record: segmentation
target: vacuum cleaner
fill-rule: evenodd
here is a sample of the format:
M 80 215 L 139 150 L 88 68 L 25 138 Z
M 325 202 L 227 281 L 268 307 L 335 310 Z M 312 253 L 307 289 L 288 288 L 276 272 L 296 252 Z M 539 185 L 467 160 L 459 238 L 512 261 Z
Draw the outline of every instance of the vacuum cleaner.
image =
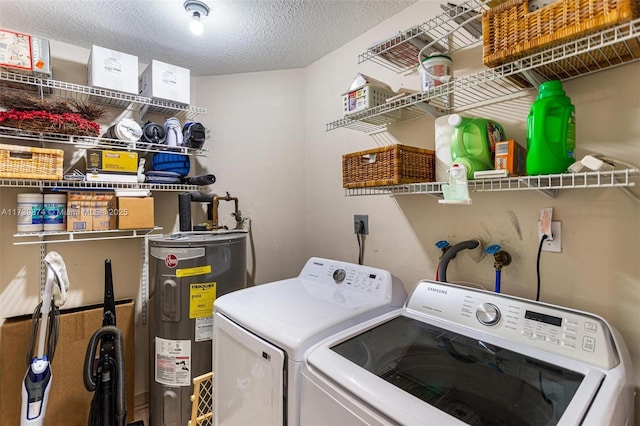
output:
M 56 252 L 52 251 L 47 254 L 44 260 L 47 271 L 44 292 L 42 296 L 42 300 L 35 309 L 32 318 L 33 324 L 30 345 L 27 355 L 27 363 L 28 369 L 22 384 L 21 426 L 38 426 L 43 425 L 52 381 L 51 365 L 54 355 L 57 342 L 59 326 L 59 309 L 66 301 L 66 294 L 69 284 L 65 265 L 61 256 Z M 35 357 L 33 353 L 36 334 L 38 334 L 37 352 Z
M 93 334 L 89 341 L 84 363 L 83 378 L 85 388 L 94 394 L 91 405 L 88 426 L 125 426 L 127 416 L 125 398 L 125 373 L 123 339 L 122 333 L 116 326 L 116 314 L 111 265 L 111 259 L 105 259 L 105 279 L 103 317 L 102 327 Z

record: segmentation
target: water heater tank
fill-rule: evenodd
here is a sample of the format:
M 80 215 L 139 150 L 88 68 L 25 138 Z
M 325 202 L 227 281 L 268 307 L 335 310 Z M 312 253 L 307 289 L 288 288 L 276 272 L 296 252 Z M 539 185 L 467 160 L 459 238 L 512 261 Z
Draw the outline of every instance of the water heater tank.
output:
M 230 234 L 203 234 L 168 235 L 149 238 L 149 352 L 150 356 L 149 387 L 149 425 L 180 426 L 186 425 L 191 416 L 191 404 L 190 397 L 193 391 L 192 378 L 212 371 L 212 342 L 213 328 L 212 309 L 215 298 L 246 287 L 246 233 Z

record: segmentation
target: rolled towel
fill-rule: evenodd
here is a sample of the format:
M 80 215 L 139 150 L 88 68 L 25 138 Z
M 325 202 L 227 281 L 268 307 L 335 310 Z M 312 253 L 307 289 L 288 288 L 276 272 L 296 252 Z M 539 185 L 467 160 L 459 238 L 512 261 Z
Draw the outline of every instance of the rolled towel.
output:
M 66 301 L 66 296 L 69 286 L 69 281 L 65 263 L 61 255 L 55 251 L 51 251 L 46 255 L 44 260 L 48 267 L 54 274 L 58 285 L 53 286 L 52 295 L 53 293 L 54 304 L 59 307 L 64 305 Z
M 189 177 L 185 178 L 185 183 L 191 185 L 195 185 L 199 186 L 210 185 L 216 182 L 216 178 L 215 175 L 211 174 L 205 174 L 207 175 L 202 175 L 191 177 Z

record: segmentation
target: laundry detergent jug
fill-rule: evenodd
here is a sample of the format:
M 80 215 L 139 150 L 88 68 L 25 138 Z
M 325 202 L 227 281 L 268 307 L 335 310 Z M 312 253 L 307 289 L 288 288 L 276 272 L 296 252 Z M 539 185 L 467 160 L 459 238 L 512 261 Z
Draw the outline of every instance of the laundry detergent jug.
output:
M 449 118 L 449 125 L 453 127 L 451 143 L 451 155 L 452 161 L 464 165 L 467 171 L 467 179 L 474 179 L 474 171 L 489 170 L 494 168 L 495 147 L 495 143 L 506 139 L 504 130 L 502 126 L 494 121 L 482 118 L 474 118 L 464 117 L 458 114 L 452 114 Z
M 527 144 L 526 171 L 528 175 L 552 174 L 565 172 L 574 161 L 575 141 L 575 107 L 563 90 L 561 81 L 549 81 L 541 84 L 536 101 L 532 104 L 528 118 L 526 137 Z

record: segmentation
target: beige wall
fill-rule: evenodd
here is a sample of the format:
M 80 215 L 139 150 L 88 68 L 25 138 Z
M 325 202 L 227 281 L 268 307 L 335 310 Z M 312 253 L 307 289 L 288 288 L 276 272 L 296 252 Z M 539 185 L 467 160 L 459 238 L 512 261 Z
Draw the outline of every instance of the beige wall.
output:
M 353 261 L 357 260 L 357 246 L 352 229 L 353 214 L 369 214 L 370 232 L 366 240 L 365 263 L 389 269 L 400 277 L 409 291 L 421 278 L 434 278 L 440 251 L 433 245 L 444 238 L 453 244 L 478 237 L 487 244 L 499 244 L 513 256 L 513 263 L 502 271 L 502 292 L 535 299 L 536 287 L 537 221 L 541 207 L 554 207 L 554 220 L 562 221 L 562 253 L 543 253 L 541 260 L 541 301 L 600 314 L 622 333 L 636 365 L 636 387 L 640 380 L 640 311 L 638 307 L 640 300 L 640 202 L 633 200 L 618 189 L 578 189 L 561 191 L 556 199 L 550 199 L 535 191 L 472 193 L 473 204 L 469 206 L 442 205 L 428 195 L 344 197 L 341 188 L 341 154 L 378 147 L 380 140 L 349 128 L 325 132 L 324 124 L 342 117 L 340 94 L 344 92 L 358 71 L 384 81 L 396 89 L 402 86 L 418 89 L 418 76 L 398 76 L 371 61 L 358 65 L 356 57 L 374 43 L 418 23 L 437 12 L 437 3 L 421 1 L 305 69 L 307 186 L 308 203 L 330 208 L 307 209 L 307 254 L 319 254 Z M 564 83 L 565 90 L 576 106 L 577 124 L 577 157 L 594 152 L 640 165 L 640 88 L 636 83 L 640 70 L 640 62 Z M 536 98 L 534 92 L 522 98 L 494 104 L 480 110 L 464 111 L 468 115 L 489 117 L 503 124 L 508 135 L 525 145 L 525 123 L 530 104 Z M 450 263 L 448 277 L 451 282 L 474 282 L 493 290 L 493 258 L 481 258 L 480 253 L 462 252 Z M 426 118 L 390 128 L 391 134 L 402 143 L 428 148 L 434 148 L 433 118 Z M 481 64 L 481 48 L 454 57 L 455 72 L 470 73 Z
M 535 296 L 535 257 L 538 243 L 536 225 L 540 207 L 554 207 L 554 218 L 563 222 L 563 253 L 543 253 L 541 301 L 601 314 L 623 334 L 635 362 L 640 365 L 639 299 L 640 271 L 640 205 L 617 189 L 563 190 L 552 200 L 534 191 L 474 193 L 472 206 L 443 206 L 427 195 L 343 197 L 341 169 L 341 154 L 375 147 L 386 141 L 347 128 L 325 132 L 325 124 L 342 117 L 341 97 L 358 71 L 387 82 L 396 90 L 401 86 L 418 89 L 418 76 L 399 76 L 374 63 L 357 64 L 357 56 L 373 43 L 419 23 L 440 12 L 437 2 L 421 1 L 304 69 L 192 79 L 192 104 L 208 108 L 208 114 L 199 117 L 209 131 L 208 157 L 195 160 L 196 171 L 214 173 L 218 179 L 212 191 L 238 196 L 242 213 L 252 218 L 254 256 L 250 254 L 248 269 L 256 284 L 295 275 L 309 256 L 321 256 L 357 262 L 358 248 L 352 225 L 353 214 L 369 214 L 370 234 L 366 240 L 365 263 L 391 270 L 410 291 L 419 279 L 434 277 L 439 253 L 433 243 L 444 238 L 453 243 L 480 237 L 487 244 L 499 244 L 513 255 L 513 263 L 503 270 L 502 291 L 529 299 Z M 636 83 L 640 64 L 633 64 L 565 83 L 565 89 L 576 106 L 578 125 L 578 157 L 594 151 L 640 165 L 640 90 Z M 140 240 L 123 240 L 110 242 L 59 244 L 47 248 L 61 252 L 69 269 L 71 284 L 70 305 L 79 306 L 102 301 L 103 258 L 112 257 L 117 297 L 139 297 Z M 38 246 L 13 246 L 14 219 L 0 216 L 0 318 L 30 312 L 37 303 L 39 275 Z M 504 125 L 509 136 L 524 143 L 525 119 L 535 92 L 524 97 L 464 113 L 492 118 Z M 493 285 L 493 261 L 478 251 L 460 254 L 450 263 L 449 281 L 477 283 L 491 289 Z M 55 78 L 80 83 L 88 51 L 53 43 L 52 53 L 65 52 L 54 65 Z M 399 142 L 433 149 L 434 139 L 433 119 L 429 117 L 389 129 Z M 146 392 L 148 355 L 146 326 L 137 321 L 135 393 Z M 176 229 L 177 196 L 173 193 L 156 193 L 156 221 L 167 233 Z M 481 50 L 475 49 L 454 58 L 457 68 L 470 72 L 481 63 Z M 0 189 L 1 206 L 14 206 L 17 189 Z

